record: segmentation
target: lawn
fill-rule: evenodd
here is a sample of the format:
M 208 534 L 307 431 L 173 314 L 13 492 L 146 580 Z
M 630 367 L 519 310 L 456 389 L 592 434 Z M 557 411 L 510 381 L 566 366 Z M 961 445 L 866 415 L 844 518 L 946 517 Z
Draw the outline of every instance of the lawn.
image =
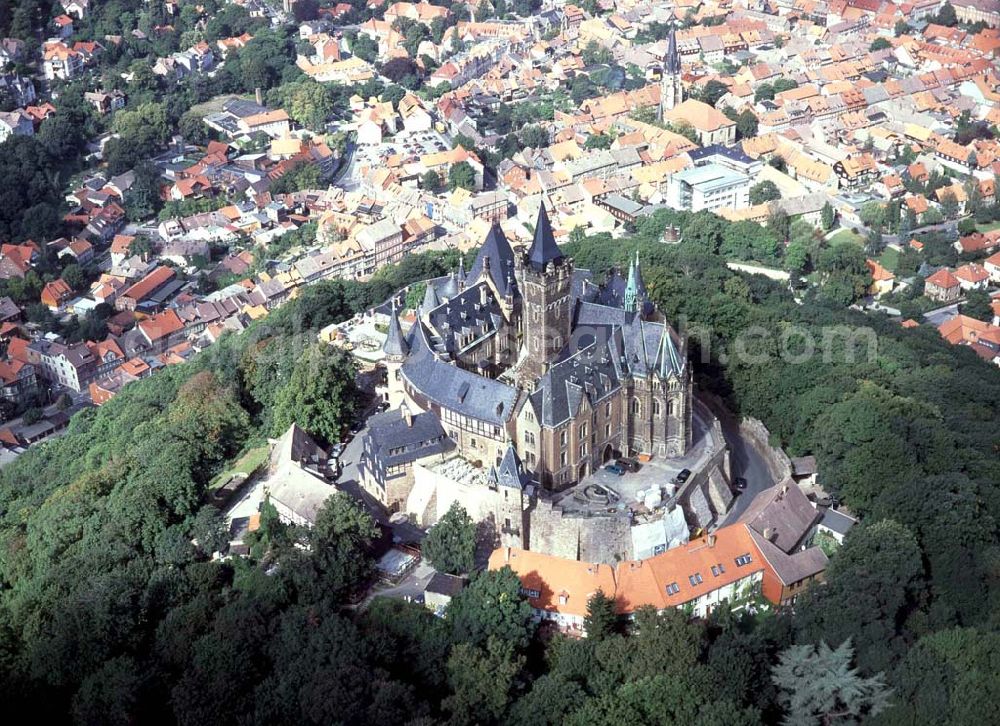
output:
M 233 463 L 230 467 L 213 478 L 209 485 L 210 490 L 225 485 L 233 475 L 242 473 L 249 476 L 267 461 L 269 448 L 266 444 L 250 449 L 243 453 L 237 461 Z
M 886 248 L 879 258 L 879 262 L 883 267 L 895 273 L 898 267 L 900 253 L 896 250 L 891 248 Z
M 827 241 L 830 246 L 843 242 L 848 242 L 863 246 L 864 240 L 862 237 L 851 230 L 847 229 L 843 229 L 834 235 Z
M 984 233 L 995 230 L 1000 229 L 1000 221 L 995 221 L 990 223 L 986 224 L 977 225 L 977 230 L 982 233 Z

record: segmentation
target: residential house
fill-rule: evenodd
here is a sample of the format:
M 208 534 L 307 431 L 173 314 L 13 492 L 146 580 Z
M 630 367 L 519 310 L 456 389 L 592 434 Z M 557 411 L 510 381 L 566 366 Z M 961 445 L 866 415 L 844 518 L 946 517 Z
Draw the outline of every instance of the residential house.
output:
M 0 112 L 0 143 L 2 143 L 9 137 L 13 135 L 32 136 L 34 133 L 34 125 L 31 116 L 22 110 L 17 109 L 10 112 Z
M 74 291 L 62 278 L 58 278 L 45 285 L 41 293 L 40 302 L 51 310 L 56 311 L 60 309 L 74 297 Z
M 954 276 L 958 281 L 961 288 L 964 291 L 985 289 L 989 283 L 990 277 L 989 273 L 984 266 L 974 263 L 970 263 L 957 268 L 954 273 Z
M 961 295 L 961 286 L 959 281 L 951 271 L 946 268 L 942 268 L 925 279 L 924 295 L 934 300 L 944 303 L 950 303 L 956 301 Z
M 115 306 L 118 310 L 134 311 L 143 303 L 147 301 L 157 292 L 175 280 L 177 274 L 172 268 L 164 266 L 156 268 L 123 292 L 116 301 Z

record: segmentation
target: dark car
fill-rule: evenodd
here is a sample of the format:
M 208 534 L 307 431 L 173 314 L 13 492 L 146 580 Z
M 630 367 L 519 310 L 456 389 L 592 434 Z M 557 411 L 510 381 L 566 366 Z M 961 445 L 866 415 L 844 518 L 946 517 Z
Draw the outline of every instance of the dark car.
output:
M 736 490 L 741 492 L 746 490 L 747 486 L 747 480 L 742 477 L 736 477 L 734 480 L 734 487 Z
M 623 468 L 620 464 L 616 463 L 612 463 L 605 466 L 605 470 L 609 472 L 618 476 L 623 476 L 626 472 L 625 468 Z
M 683 484 L 688 480 L 691 475 L 691 471 L 688 469 L 682 469 L 678 474 L 676 478 L 677 483 Z
M 640 470 L 641 466 L 637 459 L 633 458 L 619 458 L 616 463 L 628 472 L 636 472 Z

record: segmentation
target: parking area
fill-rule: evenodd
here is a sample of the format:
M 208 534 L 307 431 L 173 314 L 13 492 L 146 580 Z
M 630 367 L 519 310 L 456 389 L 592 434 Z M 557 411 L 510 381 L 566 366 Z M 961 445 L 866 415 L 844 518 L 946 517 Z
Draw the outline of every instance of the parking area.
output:
M 358 145 L 352 158 L 351 167 L 345 175 L 345 182 L 356 182 L 360 180 L 359 170 L 364 167 L 371 168 L 383 165 L 390 156 L 398 155 L 406 159 L 416 159 L 425 155 L 443 152 L 451 149 L 451 141 L 446 137 L 433 129 L 427 131 L 411 132 L 403 131 L 377 145 Z

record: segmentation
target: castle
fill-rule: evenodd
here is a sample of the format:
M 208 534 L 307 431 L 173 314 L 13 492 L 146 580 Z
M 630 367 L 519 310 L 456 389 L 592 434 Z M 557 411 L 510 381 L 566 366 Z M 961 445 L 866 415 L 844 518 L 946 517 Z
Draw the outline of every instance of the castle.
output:
M 685 342 L 670 325 L 656 320 L 657 314 L 648 297 L 637 258 L 631 261 L 627 278 L 614 271 L 603 285 L 595 284 L 589 271 L 578 269 L 556 244 L 547 213 L 542 204 L 529 249 L 514 250 L 497 224 L 492 227 L 468 274 L 461 269 L 441 280 L 428 282 L 413 328 L 404 336 L 394 306 L 384 348 L 389 406 L 433 413 L 463 459 L 491 470 L 491 486 L 533 480 L 545 489 L 558 490 L 571 486 L 614 458 L 626 455 L 681 457 L 691 445 L 692 383 Z M 382 500 L 387 509 L 399 511 L 406 506 L 405 499 Z

